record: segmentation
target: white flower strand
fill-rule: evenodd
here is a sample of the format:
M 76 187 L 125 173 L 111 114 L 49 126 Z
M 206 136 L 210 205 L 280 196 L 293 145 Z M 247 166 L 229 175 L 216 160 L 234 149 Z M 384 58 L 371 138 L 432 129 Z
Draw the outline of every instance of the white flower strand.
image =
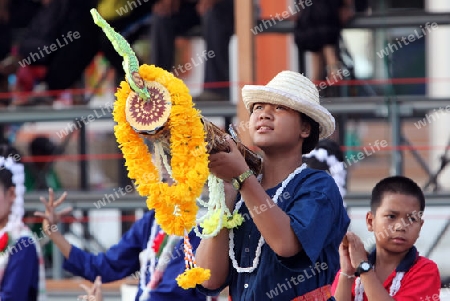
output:
M 234 246 L 234 232 L 232 228 L 229 232 L 229 255 L 231 260 L 234 267 L 238 273 L 250 273 L 254 271 L 258 267 L 261 254 L 262 246 L 264 245 L 265 241 L 261 234 L 255 254 L 255 258 L 254 258 L 252 266 L 243 268 L 239 266 L 235 257 Z M 281 185 L 277 190 L 272 200 L 277 205 L 279 196 L 281 195 L 285 188 L 294 177 L 299 174 L 306 168 L 306 164 L 302 164 L 301 166 L 296 169 L 283 181 Z M 235 207 L 234 213 L 238 212 L 244 202 L 242 198 L 238 202 Z
M 216 228 L 212 233 L 208 234 L 204 234 L 199 231 L 197 227 L 194 227 L 195 234 L 202 239 L 210 238 L 216 236 L 222 228 L 223 219 L 221 217 L 226 214 L 231 215 L 229 210 L 226 205 L 225 200 L 224 185 L 223 180 L 218 178 L 211 173 L 208 177 L 209 198 L 209 202 L 205 202 L 199 198 L 198 200 L 201 205 L 208 208 L 206 214 L 197 220 L 197 224 L 199 224 L 211 217 L 215 213 L 219 210 L 219 220 L 218 224 Z
M 161 143 L 159 142 L 155 142 L 154 145 L 154 163 L 156 168 L 159 172 L 159 181 L 163 180 L 162 179 L 162 175 L 161 170 L 162 172 L 161 152 Z
M 363 296 L 364 290 L 363 283 L 362 285 L 360 277 L 356 277 L 358 278 L 355 281 L 355 297 L 354 301 L 363 301 Z
M 320 149 L 315 149 L 309 153 L 304 155 L 304 157 L 309 158 L 314 157 L 321 162 L 326 162 L 327 166 L 328 164 L 330 174 L 335 181 L 337 185 L 342 196 L 345 196 L 347 191 L 346 190 L 345 185 L 347 173 L 344 163 L 338 160 L 335 155 L 329 154 L 327 150 L 323 148 L 318 148 Z
M 156 236 L 158 227 L 156 222 L 153 223 L 150 234 L 149 240 L 148 240 L 144 258 L 141 266 L 140 273 L 140 287 L 143 292 L 142 293 L 138 301 L 143 301 L 147 300 L 150 292 L 150 288 L 146 284 L 146 275 L 147 265 L 150 260 L 149 268 L 150 276 L 154 274 L 156 263 L 156 255 L 152 247 L 152 245 Z
M 162 177 L 162 169 L 161 160 L 162 160 L 164 167 L 171 178 L 175 181 L 173 178 L 172 174 L 172 170 L 170 165 L 168 162 L 168 158 L 164 150 L 161 142 L 155 142 L 155 155 L 157 158 L 157 162 L 159 162 L 159 165 L 157 165 L 158 170 L 160 174 L 161 181 Z
M 400 290 L 401 284 L 401 280 L 403 279 L 405 272 L 397 272 L 394 278 L 390 287 L 389 294 L 391 297 L 395 296 L 398 291 Z M 359 276 L 355 281 L 355 297 L 354 301 L 363 301 L 363 298 L 364 288 L 360 278 Z
M 390 288 L 390 296 L 394 296 L 400 289 L 401 285 L 401 280 L 403 279 L 405 272 L 397 272 L 394 278 Z

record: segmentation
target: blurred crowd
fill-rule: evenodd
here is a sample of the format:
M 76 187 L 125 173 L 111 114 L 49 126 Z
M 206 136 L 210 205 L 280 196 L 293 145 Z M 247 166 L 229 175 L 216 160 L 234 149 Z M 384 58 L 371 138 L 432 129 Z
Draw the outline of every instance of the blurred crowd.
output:
M 66 89 L 82 86 L 83 73 L 97 54 L 101 53 L 115 70 L 118 78 L 123 77 L 122 59 L 115 51 L 106 37 L 94 23 L 89 12 L 91 8 L 96 8 L 115 30 L 123 35 L 132 44 L 144 36 L 144 41 L 148 42 L 150 50 L 148 55 L 139 58 L 141 63 L 155 64 L 180 76 L 175 63 L 176 52 L 175 41 L 176 37 L 186 34 L 195 28 L 200 28 L 205 42 L 206 52 L 212 54 L 202 65 L 204 77 L 203 92 L 193 100 L 198 101 L 226 101 L 230 100 L 229 83 L 229 51 L 228 45 L 234 32 L 234 0 L 88 0 L 84 1 L 70 0 L 0 0 L 0 92 L 24 92 L 58 91 L 46 97 L 30 97 L 26 94 L 16 93 L 11 97 L 7 94 L 0 94 L 0 107 L 42 104 L 50 104 L 61 96 Z M 341 66 L 338 50 L 341 29 L 353 17 L 355 10 L 360 11 L 367 7 L 367 1 L 341 0 L 316 0 L 313 5 L 307 6 L 299 13 L 293 14 L 291 20 L 295 21 L 295 41 L 300 50 L 312 52 L 313 69 L 310 77 L 314 80 L 322 79 L 326 76 L 332 76 Z M 75 96 L 70 101 L 75 104 L 85 104 L 87 100 L 82 96 Z M 255 6 L 259 6 L 259 1 L 255 0 Z

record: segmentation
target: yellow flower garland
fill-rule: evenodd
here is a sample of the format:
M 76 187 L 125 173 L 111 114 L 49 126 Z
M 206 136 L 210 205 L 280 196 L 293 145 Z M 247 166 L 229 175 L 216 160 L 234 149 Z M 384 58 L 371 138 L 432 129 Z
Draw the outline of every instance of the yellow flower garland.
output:
M 178 276 L 176 280 L 181 287 L 186 288 L 195 288 L 197 284 L 198 284 L 202 283 L 210 278 L 210 270 L 201 269 L 201 268 L 196 267 L 186 271 L 182 274 Z
M 209 174 L 204 127 L 200 118 L 200 112 L 193 107 L 192 99 L 187 88 L 182 81 L 163 69 L 154 66 L 141 65 L 138 72 L 145 81 L 155 81 L 165 86 L 171 96 L 172 105 L 169 120 L 167 121 L 170 131 L 171 160 L 172 176 L 175 183 L 170 186 L 159 181 L 160 177 L 158 168 L 154 166 L 148 148 L 143 139 L 133 129 L 127 121 L 125 111 L 128 96 L 132 92 L 128 83 L 123 81 L 115 95 L 117 100 L 114 104 L 113 117 L 117 124 L 114 128 L 114 132 L 125 159 L 129 177 L 135 180 L 137 190 L 141 196 L 147 196 L 147 205 L 149 209 L 154 209 L 156 221 L 167 234 L 172 235 L 185 236 L 185 255 L 190 258 L 186 267 L 186 271 L 177 277 L 178 285 L 185 289 L 192 288 L 210 278 L 210 271 L 196 266 L 192 251 L 186 234 L 196 225 L 196 217 L 198 209 L 196 202 L 202 191 Z
M 126 100 L 131 91 L 128 83 L 123 82 L 115 95 L 117 99 L 114 105 L 113 117 L 117 124 L 114 128 L 116 137 L 125 159 L 129 177 L 135 180 L 137 189 L 140 195 L 147 196 L 147 205 L 149 209 L 155 209 L 155 217 L 158 223 L 167 234 L 182 236 L 185 229 L 189 231 L 196 225 L 196 215 L 198 210 L 196 199 L 201 193 L 209 173 L 208 166 L 208 156 L 206 149 L 205 134 L 199 111 L 195 109 L 188 89 L 182 81 L 163 69 L 154 66 L 142 65 L 138 71 L 145 81 L 156 81 L 166 87 L 171 96 L 172 106 L 168 124 L 171 135 L 171 158 L 172 176 L 175 182 L 172 186 L 159 182 L 159 172 L 152 162 L 150 153 L 142 138 L 135 132 L 126 119 L 125 110 Z
M 244 218 L 237 212 L 230 214 L 223 213 L 222 215 L 220 211 L 215 211 L 210 217 L 206 219 L 200 224 L 203 229 L 204 234 L 208 235 L 212 233 L 217 230 L 218 226 L 219 226 L 220 218 L 222 219 L 222 228 L 232 229 L 240 226 L 244 222 Z

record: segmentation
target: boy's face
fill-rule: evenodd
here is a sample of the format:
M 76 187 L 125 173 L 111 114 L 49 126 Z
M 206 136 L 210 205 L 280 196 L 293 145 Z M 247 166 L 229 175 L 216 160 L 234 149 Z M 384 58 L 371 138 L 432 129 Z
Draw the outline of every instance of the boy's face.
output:
M 375 214 L 368 212 L 366 219 L 368 230 L 374 232 L 376 239 L 377 248 L 381 248 L 391 253 L 402 253 L 408 251 L 418 239 L 423 222 L 421 218 L 420 205 L 419 201 L 415 196 L 395 193 L 385 193 L 382 198 L 381 203 Z
M 284 148 L 290 149 L 299 143 L 300 140 L 309 137 L 310 127 L 308 123 L 302 123 L 301 116 L 299 112 L 284 106 L 265 103 L 255 103 L 253 106 L 249 122 L 249 131 L 255 145 L 264 150 L 271 148 L 277 149 Z
M 11 208 L 14 202 L 16 196 L 15 193 L 15 188 L 13 187 L 6 189 L 0 183 L 0 223 L 4 223 L 5 219 L 7 221 L 8 218 L 11 211 Z

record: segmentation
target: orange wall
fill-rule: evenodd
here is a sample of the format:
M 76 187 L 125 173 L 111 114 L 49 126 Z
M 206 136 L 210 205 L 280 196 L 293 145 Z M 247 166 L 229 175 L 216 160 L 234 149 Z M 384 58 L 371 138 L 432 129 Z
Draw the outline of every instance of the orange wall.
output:
M 255 38 L 256 74 L 256 82 L 259 84 L 265 84 L 273 78 L 280 71 L 288 69 L 289 65 L 288 58 L 288 39 L 286 34 L 260 34 Z M 277 13 L 281 14 L 282 12 L 287 10 L 287 1 L 283 0 L 260 0 L 261 10 L 261 18 L 265 18 L 269 19 Z

